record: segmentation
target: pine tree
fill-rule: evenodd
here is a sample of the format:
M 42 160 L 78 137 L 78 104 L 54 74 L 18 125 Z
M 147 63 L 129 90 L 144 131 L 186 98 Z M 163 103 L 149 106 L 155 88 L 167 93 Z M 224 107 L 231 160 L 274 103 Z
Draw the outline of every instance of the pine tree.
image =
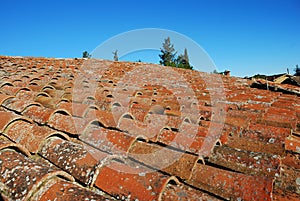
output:
M 189 63 L 189 58 L 187 49 L 185 47 L 184 53 L 183 55 L 179 55 L 177 59 L 177 63 L 176 61 L 177 65 L 175 65 L 179 68 L 189 69 L 193 69 L 193 68 Z
M 112 52 L 114 56 L 113 57 L 114 61 L 118 61 L 119 59 L 118 54 L 118 50 L 114 50 L 116 51 Z
M 295 74 L 293 75 L 297 76 L 300 76 L 300 68 L 297 64 L 296 67 L 294 70 L 295 70 Z
M 163 47 L 161 49 L 161 54 L 158 56 L 161 58 L 160 63 L 161 65 L 166 66 L 171 66 L 176 67 L 175 58 L 176 54 L 173 43 L 172 45 L 169 36 L 168 38 L 164 40 Z
M 90 54 L 86 51 L 84 51 L 83 54 L 82 58 L 91 58 L 92 55 Z

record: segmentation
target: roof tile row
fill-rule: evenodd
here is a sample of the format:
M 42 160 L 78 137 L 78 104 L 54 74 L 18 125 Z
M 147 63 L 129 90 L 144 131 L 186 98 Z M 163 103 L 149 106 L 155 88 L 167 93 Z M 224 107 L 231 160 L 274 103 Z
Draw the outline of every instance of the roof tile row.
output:
M 2 198 L 8 200 L 133 200 L 284 200 L 297 200 L 300 194 L 299 186 L 299 110 L 300 101 L 297 94 L 293 95 L 251 88 L 253 81 L 185 70 L 164 68 L 163 72 L 170 71 L 170 76 L 165 78 L 155 65 L 145 68 L 143 63 L 114 62 L 98 60 L 0 57 L 0 167 L 1 172 L 0 187 Z M 223 82 L 224 89 L 220 89 L 220 81 Z M 178 79 L 178 74 L 186 80 Z

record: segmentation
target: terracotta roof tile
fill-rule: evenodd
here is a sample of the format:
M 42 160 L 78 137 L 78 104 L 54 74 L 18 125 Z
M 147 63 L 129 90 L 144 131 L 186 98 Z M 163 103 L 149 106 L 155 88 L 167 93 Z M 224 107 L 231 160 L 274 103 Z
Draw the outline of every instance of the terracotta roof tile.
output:
M 57 175 L 60 175 L 67 178 L 73 180 L 69 175 L 62 171 L 55 171 L 42 164 L 39 164 L 21 154 L 9 149 L 5 149 L 0 151 L 0 160 L 1 174 L 0 180 L 4 185 L 4 189 L 1 189 L 4 194 L 12 200 L 27 200 L 41 185 L 45 181 Z
M 26 156 L 30 156 L 30 153 L 26 148 L 19 144 L 17 144 L 13 142 L 6 137 L 2 135 L 0 135 L 0 150 L 7 148 L 16 149 L 18 150 Z
M 20 119 L 29 120 L 25 118 L 14 113 L 5 111 L 0 111 L 0 132 L 2 133 L 6 128 L 9 124 L 16 120 Z
M 1 198 L 7 200 L 190 200 L 299 200 L 299 158 L 300 110 L 299 87 L 269 83 L 269 91 L 265 82 L 217 75 L 175 68 L 170 69 L 151 64 L 151 68 L 143 63 L 117 62 L 91 59 L 64 59 L 21 57 L 0 57 L 0 186 Z M 164 77 L 163 73 L 168 73 L 168 80 Z M 178 79 L 178 75 L 184 79 Z
M 135 199 L 142 200 L 159 200 L 166 186 L 172 178 L 162 174 L 156 171 L 151 170 L 147 168 L 141 168 L 136 164 L 129 164 L 117 162 L 113 162 L 108 165 L 100 169 L 99 174 L 95 182 L 95 186 L 102 189 L 106 192 L 112 195 L 118 199 L 124 199 L 129 198 L 135 200 Z
M 53 179 L 48 182 L 38 191 L 35 194 L 31 199 L 31 200 L 36 201 L 47 201 L 51 200 L 62 201 L 71 201 L 75 200 L 90 201 L 96 201 L 112 200 L 112 198 L 108 196 L 102 195 L 97 194 L 85 188 L 81 187 L 78 185 L 74 184 L 71 182 L 65 181 L 58 178 L 57 179 Z
M 281 168 L 282 169 L 280 177 L 276 180 L 274 185 L 275 191 L 277 190 L 282 191 L 286 194 L 295 194 L 293 193 L 299 194 L 299 184 L 300 172 L 294 169 L 284 165 L 282 165 Z M 299 196 L 298 197 L 299 199 Z
M 33 101 L 27 100 L 24 101 L 16 98 L 12 98 L 14 99 L 9 99 L 3 102 L 2 105 L 2 106 L 6 108 L 14 111 L 18 113 L 20 113 L 28 107 L 34 105 L 41 105 Z
M 250 200 L 254 198 L 258 200 L 271 200 L 271 196 L 273 185 L 273 179 L 269 178 L 254 176 L 250 176 L 238 173 L 221 170 L 217 168 L 211 167 L 207 165 L 198 164 L 194 169 L 192 176 L 188 183 L 202 189 L 204 189 L 227 199 L 246 200 Z
M 288 150 L 298 153 L 300 153 L 300 137 L 294 135 L 290 135 L 292 136 L 287 137 L 285 141 L 285 149 Z
M 14 97 L 12 96 L 0 93 L 0 105 L 2 105 L 4 101 L 5 102 L 7 100 L 11 99 Z
M 114 130 L 109 130 L 94 124 L 90 124 L 90 125 L 86 127 L 85 131 L 79 137 L 80 140 L 84 141 L 84 142 L 93 146 L 105 152 L 113 154 L 124 154 L 126 155 L 131 146 L 136 140 L 136 138 L 124 132 L 122 132 Z
M 271 155 L 265 154 L 239 150 L 224 146 L 219 147 L 215 147 L 213 153 L 209 156 L 208 161 L 211 163 L 231 169 L 231 170 L 241 172 L 247 174 L 274 177 L 275 175 L 279 175 L 280 171 L 279 167 L 280 163 L 280 158 L 276 155 Z
M 98 162 L 94 156 L 95 154 L 99 159 L 104 160 L 109 155 L 91 148 L 88 149 L 87 145 L 85 146 L 58 138 L 57 137 L 53 137 L 48 139 L 39 152 L 42 156 L 50 161 L 60 168 L 73 175 L 77 179 L 85 184 L 90 185 L 93 181 L 93 177 L 95 173 Z M 93 152 L 93 155 L 90 153 Z
M 26 117 L 27 117 L 40 124 L 46 124 L 48 121 L 50 117 L 54 112 L 56 110 L 34 105 L 30 107 L 28 107 L 21 113 Z
M 221 200 L 206 193 L 199 191 L 187 186 L 183 185 L 172 185 L 168 184 L 165 189 L 162 195 L 162 201 L 185 201 L 192 200 L 211 201 L 216 201 Z
M 82 132 L 86 126 L 87 122 L 84 119 L 76 117 L 73 117 L 67 114 L 63 111 L 59 110 L 57 111 L 56 111 L 52 114 L 47 122 L 47 125 L 51 126 L 50 127 L 63 132 L 67 132 L 71 134 L 76 135 Z
M 54 135 L 58 135 L 68 139 L 69 138 L 67 135 L 63 134 L 44 126 L 39 126 L 31 122 L 26 121 L 22 120 L 18 120 L 13 122 L 7 127 L 3 133 L 7 136 L 13 141 L 22 145 L 27 148 L 30 152 L 34 153 L 38 153 L 37 152 L 41 143 L 49 137 Z
M 183 179 L 189 179 L 192 171 L 199 158 L 197 156 L 180 152 L 167 148 L 162 147 L 158 145 L 146 143 L 140 141 L 136 141 L 133 145 L 129 151 L 129 156 L 138 161 L 142 163 L 155 168 L 163 171 L 171 175 L 174 175 Z

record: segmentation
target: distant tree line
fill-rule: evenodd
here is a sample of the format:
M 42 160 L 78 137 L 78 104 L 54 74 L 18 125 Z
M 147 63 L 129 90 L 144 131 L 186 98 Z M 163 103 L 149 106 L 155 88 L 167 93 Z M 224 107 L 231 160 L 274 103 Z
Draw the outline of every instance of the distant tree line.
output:
M 176 58 L 177 52 L 177 50 L 176 52 L 173 44 L 171 44 L 171 42 L 170 37 L 169 37 L 165 39 L 162 45 L 163 45 L 160 52 L 162 53 L 160 55 L 159 53 L 160 60 L 160 64 L 164 66 L 168 66 L 180 68 L 189 69 L 193 69 L 189 62 L 189 58 L 187 49 L 185 48 L 183 54 L 179 54 Z M 112 52 L 114 61 L 118 61 L 119 59 L 118 54 L 118 50 L 116 50 Z M 86 51 L 84 51 L 82 57 L 85 58 L 91 58 L 91 54 L 90 54 Z M 141 60 L 138 60 L 138 62 L 141 62 Z

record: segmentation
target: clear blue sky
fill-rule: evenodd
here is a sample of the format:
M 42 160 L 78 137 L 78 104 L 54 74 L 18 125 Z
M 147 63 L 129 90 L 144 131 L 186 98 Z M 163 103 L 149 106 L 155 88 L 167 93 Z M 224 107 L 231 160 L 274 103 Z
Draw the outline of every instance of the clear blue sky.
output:
M 68 1 L 59 0 L 0 0 L 0 18 L 1 22 L 0 35 L 0 55 L 21 56 L 66 57 L 81 57 L 84 50 L 91 51 L 106 40 L 118 34 L 135 29 L 148 28 L 160 28 L 172 30 L 188 36 L 204 48 L 216 64 L 218 70 L 230 69 L 233 75 L 240 76 L 249 76 L 257 73 L 268 74 L 285 72 L 287 67 L 293 69 L 296 64 L 300 64 L 300 0 L 190 0 L 183 1 L 175 0 L 171 1 L 157 0 L 145 1 L 141 0 L 83 1 L 72 0 Z M 140 60 L 149 61 L 149 54 Z

